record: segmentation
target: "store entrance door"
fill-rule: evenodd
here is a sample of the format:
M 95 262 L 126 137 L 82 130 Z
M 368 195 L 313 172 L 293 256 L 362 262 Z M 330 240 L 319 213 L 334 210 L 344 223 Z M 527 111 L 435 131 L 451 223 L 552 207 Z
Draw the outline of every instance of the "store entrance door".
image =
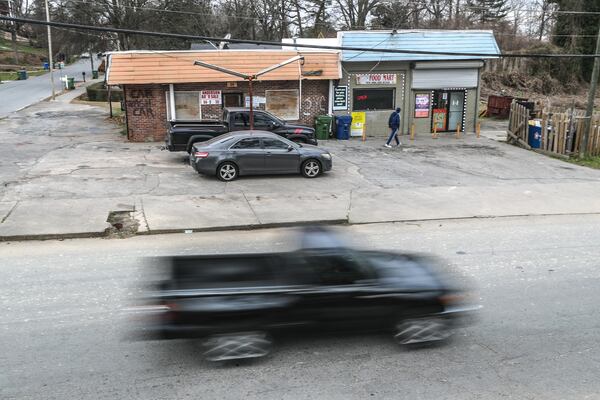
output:
M 437 132 L 454 131 L 456 127 L 459 123 L 462 130 L 462 118 L 464 110 L 464 91 L 435 90 L 434 93 L 432 107 L 432 124 L 431 129 L 435 126 Z
M 222 103 L 224 107 L 241 107 L 243 106 L 242 101 L 242 93 L 223 93 L 222 96 Z
M 449 93 L 450 101 L 449 101 L 448 124 L 448 130 L 456 130 L 459 125 L 459 130 L 463 130 L 462 123 L 464 101 L 464 92 L 455 91 Z

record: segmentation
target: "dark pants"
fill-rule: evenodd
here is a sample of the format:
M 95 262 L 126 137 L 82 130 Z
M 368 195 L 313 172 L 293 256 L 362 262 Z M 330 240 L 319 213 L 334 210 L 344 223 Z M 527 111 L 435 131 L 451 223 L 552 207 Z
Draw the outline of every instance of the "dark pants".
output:
M 397 133 L 399 129 L 398 127 L 394 127 L 396 128 L 391 128 L 391 132 L 389 137 L 386 143 L 389 146 L 393 139 L 395 139 L 396 143 L 396 145 L 399 145 L 400 143 L 398 138 Z

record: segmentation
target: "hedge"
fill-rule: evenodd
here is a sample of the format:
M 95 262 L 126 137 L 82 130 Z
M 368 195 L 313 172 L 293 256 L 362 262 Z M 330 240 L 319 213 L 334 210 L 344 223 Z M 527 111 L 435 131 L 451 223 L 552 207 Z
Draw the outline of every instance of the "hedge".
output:
M 91 101 L 108 101 L 108 91 L 103 82 L 99 82 L 91 85 L 86 88 L 88 100 Z M 120 102 L 123 98 L 123 93 L 122 89 L 111 88 L 111 102 Z

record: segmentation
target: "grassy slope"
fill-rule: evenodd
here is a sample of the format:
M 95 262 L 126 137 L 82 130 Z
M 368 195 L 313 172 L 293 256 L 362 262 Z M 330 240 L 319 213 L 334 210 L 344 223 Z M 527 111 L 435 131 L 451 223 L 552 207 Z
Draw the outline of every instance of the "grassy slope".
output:
M 29 46 L 19 42 L 17 42 L 17 47 L 20 53 L 39 55 L 43 56 L 47 54 L 47 50 L 42 48 L 37 48 Z M 12 56 L 13 48 L 12 41 L 0 37 L 0 52 L 10 52 Z

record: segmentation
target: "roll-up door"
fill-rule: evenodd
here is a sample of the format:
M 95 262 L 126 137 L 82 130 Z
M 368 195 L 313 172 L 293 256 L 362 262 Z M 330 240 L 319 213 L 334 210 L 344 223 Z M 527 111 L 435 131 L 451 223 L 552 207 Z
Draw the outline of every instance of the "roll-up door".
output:
M 447 69 L 429 70 L 426 69 L 422 70 L 412 70 L 412 89 L 432 89 L 455 88 L 474 88 L 478 86 L 478 69 Z

